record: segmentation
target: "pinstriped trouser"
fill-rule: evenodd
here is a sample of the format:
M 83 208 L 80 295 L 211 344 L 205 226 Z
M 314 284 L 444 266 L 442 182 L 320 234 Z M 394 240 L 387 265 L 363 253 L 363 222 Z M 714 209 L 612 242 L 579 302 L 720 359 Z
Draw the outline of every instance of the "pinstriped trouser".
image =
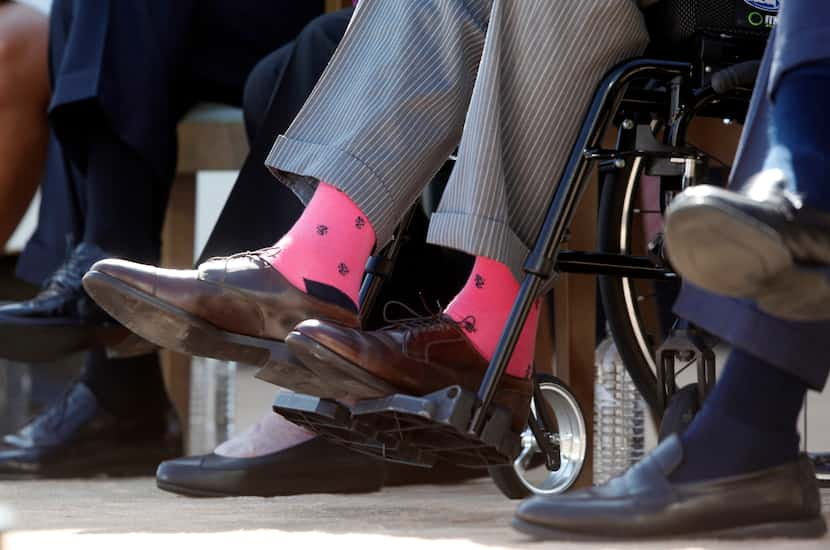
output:
M 432 217 L 428 239 L 432 243 L 492 258 L 507 264 L 518 277 L 528 249 L 532 245 L 598 82 L 613 65 L 639 54 L 649 40 L 640 11 L 632 0 L 369 0 L 361 3 L 344 39 L 321 80 L 286 134 L 279 136 L 265 164 L 305 202 L 321 179 L 339 188 L 354 200 L 372 222 L 380 245 L 390 239 L 397 223 L 460 141 L 459 157 L 437 212 Z

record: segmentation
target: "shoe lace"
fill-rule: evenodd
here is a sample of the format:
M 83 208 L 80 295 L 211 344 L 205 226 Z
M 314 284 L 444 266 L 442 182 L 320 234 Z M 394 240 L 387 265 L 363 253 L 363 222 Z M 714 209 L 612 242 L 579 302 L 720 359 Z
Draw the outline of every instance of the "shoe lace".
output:
M 402 329 L 417 329 L 430 328 L 442 326 L 458 326 L 464 330 L 471 333 L 476 331 L 476 317 L 469 315 L 458 321 L 445 314 L 438 303 L 438 311 L 431 311 L 421 296 L 422 302 L 428 313 L 427 315 L 420 314 L 403 302 L 397 301 L 391 301 L 385 304 L 382 312 L 384 321 L 388 324 L 383 329 L 395 328 Z M 410 315 L 406 317 L 394 318 L 390 315 L 389 311 L 391 307 L 399 307 Z
M 42 425 L 47 428 L 53 430 L 63 423 L 66 416 L 69 406 L 75 385 L 73 384 L 63 393 L 62 398 L 33 419 L 29 424 L 33 426 L 38 426 Z
M 43 284 L 42 294 L 46 296 L 61 293 L 66 290 L 72 290 L 76 288 L 78 283 L 94 261 L 100 258 L 101 254 L 92 247 L 74 246 L 71 237 L 68 237 L 66 244 L 66 256 L 64 261 L 47 280 Z
M 420 331 L 426 329 L 437 329 L 445 326 L 458 327 L 463 331 L 475 332 L 476 320 L 474 316 L 468 316 L 458 321 L 445 314 L 439 304 L 439 311 L 431 311 L 421 296 L 422 302 L 429 313 L 425 315 L 421 315 L 404 303 L 396 301 L 390 301 L 384 305 L 383 314 L 384 321 L 388 324 L 380 330 L 401 329 L 409 331 Z M 433 340 L 427 343 L 424 351 L 426 360 L 430 360 L 431 351 L 435 347 L 464 340 L 466 336 L 458 335 L 453 335 L 446 338 Z M 402 308 L 410 316 L 395 319 L 388 313 L 392 306 Z M 409 342 L 408 338 L 404 344 L 404 352 L 408 354 Z
M 254 260 L 260 265 L 269 267 L 275 269 L 271 263 L 267 258 L 269 256 L 276 256 L 281 251 L 281 247 L 275 245 L 255 250 L 242 251 L 228 256 L 221 256 L 211 257 L 207 259 L 207 262 L 216 261 L 228 261 L 240 258 L 248 258 Z

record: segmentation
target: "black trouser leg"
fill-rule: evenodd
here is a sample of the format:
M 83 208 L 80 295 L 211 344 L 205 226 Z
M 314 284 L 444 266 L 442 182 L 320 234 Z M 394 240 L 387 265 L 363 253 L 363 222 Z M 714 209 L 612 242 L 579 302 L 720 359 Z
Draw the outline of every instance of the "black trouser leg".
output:
M 197 101 L 215 101 L 236 105 L 241 104 L 245 79 L 257 60 L 292 39 L 312 17 L 322 11 L 323 0 L 272 0 L 177 0 L 173 2 L 125 2 L 121 0 L 54 0 L 50 30 L 50 68 L 54 93 L 49 117 L 53 128 L 40 227 L 21 260 L 19 274 L 28 280 L 39 282 L 51 275 L 64 258 L 66 237 L 93 242 L 114 255 L 146 262 L 157 262 L 168 186 L 174 174 L 176 146 L 175 131 L 179 119 Z M 154 406 L 165 394 L 156 354 L 125 360 L 109 360 L 100 349 L 89 353 L 83 378 L 106 408 L 115 412 Z
M 244 103 L 246 127 L 252 140 L 250 152 L 242 168 L 232 191 L 202 254 L 203 259 L 271 245 L 290 229 L 302 211 L 302 205 L 288 189 L 276 181 L 265 166 L 264 162 L 276 136 L 285 131 L 301 108 L 322 73 L 345 31 L 353 9 L 348 9 L 318 17 L 308 24 L 292 43 L 283 46 L 260 61 L 249 76 L 245 86 Z
M 136 152 L 105 127 L 101 127 L 89 138 L 86 172 L 84 176 L 86 184 L 83 188 L 83 241 L 95 244 L 113 256 L 126 258 L 145 263 L 155 264 L 159 262 L 161 242 L 160 235 L 169 192 L 170 179 L 161 179 L 149 164 Z
M 154 353 L 138 357 L 123 359 L 109 359 L 103 350 L 93 350 L 86 354 L 84 367 L 80 379 L 90 388 L 102 407 L 113 415 L 123 417 L 139 415 L 165 415 L 169 404 L 160 366 L 159 355 Z

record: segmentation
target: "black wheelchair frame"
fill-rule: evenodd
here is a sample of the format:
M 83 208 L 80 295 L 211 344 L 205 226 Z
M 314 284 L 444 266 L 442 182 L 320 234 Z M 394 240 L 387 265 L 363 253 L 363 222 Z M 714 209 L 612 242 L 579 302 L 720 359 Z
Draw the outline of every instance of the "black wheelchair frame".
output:
M 528 314 L 536 298 L 548 290 L 559 272 L 645 279 L 669 280 L 678 278 L 667 265 L 649 257 L 593 252 L 561 250 L 577 205 L 590 180 L 591 163 L 597 161 L 609 169 L 620 169 L 637 156 L 650 159 L 668 173 L 681 175 L 684 186 L 699 183 L 705 156 L 695 149 L 681 146 L 691 119 L 705 109 L 733 113 L 747 107 L 748 94 L 735 98 L 717 95 L 711 87 L 695 88 L 695 66 L 685 62 L 633 59 L 614 68 L 599 85 L 554 194 L 534 246 L 525 263 L 520 290 L 491 361 L 476 394 L 455 386 L 424 396 L 393 395 L 381 399 L 365 400 L 350 408 L 335 402 L 294 394 L 279 394 L 273 409 L 291 420 L 356 450 L 400 462 L 428 466 L 440 459 L 466 466 L 491 466 L 510 463 L 519 453 L 520 436 L 510 430 L 509 413 L 492 401 Z M 411 211 L 399 226 L 396 238 L 380 255 L 370 259 L 361 293 L 361 314 L 372 309 L 383 280 L 391 274 L 411 216 Z M 538 418 L 530 411 L 529 426 L 550 469 L 560 462 L 553 421 L 537 390 L 533 392 Z M 658 143 L 651 132 L 638 131 L 638 123 L 625 113 L 665 113 L 665 144 Z M 651 376 L 664 392 L 657 404 L 659 415 L 674 390 L 673 373 L 668 368 L 646 373 L 631 373 L 635 380 Z M 607 150 L 600 147 L 603 136 L 616 120 L 620 129 L 616 149 Z M 632 82 L 658 83 L 635 93 L 629 93 Z M 703 378 L 708 386 L 712 379 Z

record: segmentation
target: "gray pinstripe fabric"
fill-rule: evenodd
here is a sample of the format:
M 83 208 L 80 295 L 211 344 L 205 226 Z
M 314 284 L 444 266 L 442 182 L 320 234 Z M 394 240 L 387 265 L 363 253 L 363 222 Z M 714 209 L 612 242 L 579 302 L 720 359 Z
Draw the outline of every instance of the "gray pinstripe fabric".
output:
M 429 241 L 505 262 L 518 275 L 540 223 L 599 79 L 616 63 L 639 54 L 649 40 L 638 7 L 629 0 L 364 0 L 330 65 L 292 126 L 277 140 L 265 164 L 306 202 L 320 179 L 345 191 L 371 220 L 381 245 L 390 238 L 398 221 L 461 139 L 459 158 L 437 213 L 432 218 Z

